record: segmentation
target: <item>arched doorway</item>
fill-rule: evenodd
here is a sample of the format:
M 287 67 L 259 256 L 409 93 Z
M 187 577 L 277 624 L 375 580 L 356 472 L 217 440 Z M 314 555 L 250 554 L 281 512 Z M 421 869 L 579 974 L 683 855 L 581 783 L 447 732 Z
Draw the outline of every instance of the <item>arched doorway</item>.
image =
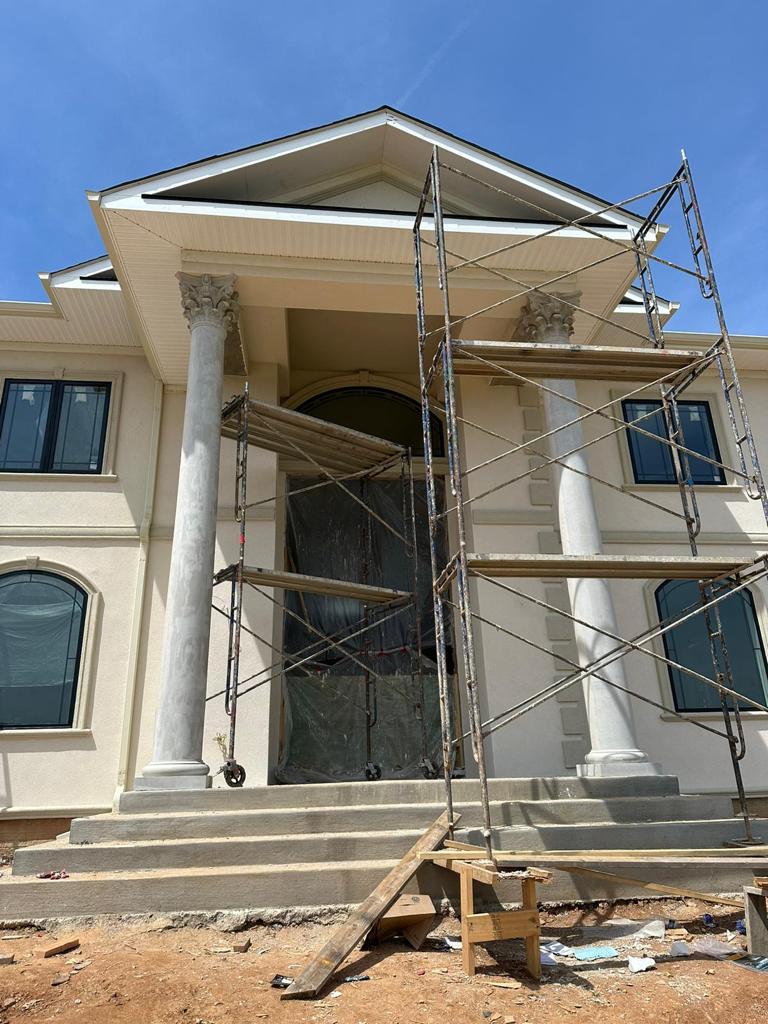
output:
M 440 729 L 428 530 L 423 479 L 415 479 L 417 601 L 421 633 L 420 659 L 416 643 L 417 613 L 414 606 L 388 618 L 364 634 L 326 652 L 310 664 L 311 672 L 293 670 L 290 654 L 307 650 L 319 633 L 330 636 L 351 628 L 362 612 L 359 602 L 287 592 L 282 638 L 285 655 L 282 744 L 276 778 L 285 783 L 352 781 L 370 778 L 371 763 L 384 779 L 420 778 L 441 761 Z M 287 480 L 285 565 L 294 572 L 366 582 L 411 591 L 413 584 L 413 565 L 403 545 L 336 486 L 307 490 L 313 478 L 290 475 Z M 418 466 L 423 449 L 421 406 L 411 398 L 380 387 L 353 386 L 320 393 L 299 406 L 300 412 L 409 446 Z M 389 523 L 402 522 L 403 490 L 401 478 L 394 474 L 369 480 L 347 480 L 344 484 Z M 431 422 L 433 451 L 439 458 L 444 452 L 442 424 L 435 416 Z M 309 621 L 309 629 L 291 612 Z

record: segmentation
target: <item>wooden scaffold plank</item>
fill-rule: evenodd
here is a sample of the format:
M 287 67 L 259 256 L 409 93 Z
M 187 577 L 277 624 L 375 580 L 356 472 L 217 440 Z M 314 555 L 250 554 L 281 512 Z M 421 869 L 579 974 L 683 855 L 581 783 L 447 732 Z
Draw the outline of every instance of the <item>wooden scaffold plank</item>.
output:
M 492 376 L 507 370 L 525 377 L 555 376 L 559 378 L 650 382 L 686 369 L 701 360 L 703 354 L 694 350 L 586 345 L 496 341 L 475 341 L 453 340 L 454 370 L 457 374 Z M 499 369 L 487 364 L 494 363 Z
M 409 592 L 354 582 L 319 577 L 277 570 L 243 566 L 243 581 L 249 584 L 291 591 L 357 600 L 369 604 L 384 604 L 396 601 L 410 600 L 411 596 Z M 229 566 L 216 575 L 215 582 L 222 582 L 232 577 L 234 566 Z
M 752 566 L 753 559 L 745 560 L 743 556 L 729 556 L 605 555 L 577 556 L 572 555 L 527 553 L 471 553 L 466 556 L 470 575 L 486 575 L 492 577 L 640 579 L 700 579 L 713 578 L 742 571 Z
M 297 979 L 281 995 L 281 999 L 311 998 L 317 995 L 343 961 L 377 921 L 392 905 L 421 864 L 419 853 L 436 850 L 448 834 L 450 826 L 447 811 L 434 822 L 367 898 L 357 907 L 324 945 Z
M 317 470 L 315 463 L 327 469 L 342 472 L 354 472 L 374 469 L 392 459 L 405 454 L 405 449 L 396 443 L 280 406 L 253 400 L 248 400 L 248 439 L 251 444 L 306 464 L 307 469 Z M 236 439 L 239 433 L 242 397 L 227 403 L 222 412 L 221 432 L 224 437 Z

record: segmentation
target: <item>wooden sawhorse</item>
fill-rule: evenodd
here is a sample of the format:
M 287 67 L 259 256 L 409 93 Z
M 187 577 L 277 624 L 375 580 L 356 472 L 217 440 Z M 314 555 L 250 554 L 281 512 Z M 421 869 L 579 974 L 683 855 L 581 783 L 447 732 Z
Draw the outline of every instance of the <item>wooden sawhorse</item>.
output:
M 537 981 L 541 978 L 540 948 L 540 919 L 537 902 L 536 886 L 538 882 L 548 882 L 551 877 L 550 871 L 534 868 L 500 872 L 491 863 L 481 864 L 474 861 L 434 858 L 434 863 L 458 874 L 460 879 L 460 907 L 463 969 L 467 975 L 475 975 L 475 946 L 482 943 L 517 938 L 525 939 L 527 972 Z M 521 881 L 522 909 L 475 914 L 474 899 L 474 882 L 492 885 L 511 880 Z
M 768 957 L 768 877 L 756 877 L 752 886 L 743 886 L 746 931 L 747 939 L 747 948 L 749 953 Z

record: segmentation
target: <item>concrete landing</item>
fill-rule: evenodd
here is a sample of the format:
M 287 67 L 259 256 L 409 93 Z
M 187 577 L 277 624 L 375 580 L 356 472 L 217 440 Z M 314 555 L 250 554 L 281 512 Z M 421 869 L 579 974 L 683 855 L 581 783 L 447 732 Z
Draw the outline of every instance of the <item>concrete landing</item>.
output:
M 73 820 L 70 831 L 53 842 L 17 850 L 12 876 L 0 879 L 0 920 L 112 913 L 280 909 L 356 903 L 365 897 L 443 809 L 441 782 L 415 781 L 186 791 L 125 793 L 116 813 Z M 497 848 L 542 850 L 561 849 L 716 847 L 741 835 L 741 823 L 733 817 L 730 797 L 681 796 L 675 777 L 609 778 L 493 779 L 490 786 Z M 696 865 L 620 869 L 622 874 L 717 892 L 736 891 L 749 879 L 740 868 Z M 555 872 L 553 883 L 540 891 L 544 900 L 592 899 L 641 893 L 629 887 L 614 888 Z M 477 781 L 458 780 L 453 794 L 462 819 L 457 838 L 476 841 L 480 815 Z M 455 898 L 455 876 L 424 864 L 411 888 L 439 898 Z M 56 882 L 36 879 L 37 872 L 66 869 L 72 877 Z M 512 902 L 520 896 L 514 884 L 497 895 Z M 768 872 L 768 858 L 760 868 Z

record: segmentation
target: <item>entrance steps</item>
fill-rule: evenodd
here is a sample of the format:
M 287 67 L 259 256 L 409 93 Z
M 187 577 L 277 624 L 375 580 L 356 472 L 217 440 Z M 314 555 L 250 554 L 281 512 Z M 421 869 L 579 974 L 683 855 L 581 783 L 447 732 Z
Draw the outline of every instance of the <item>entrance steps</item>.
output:
M 146 791 L 122 794 L 118 812 L 73 820 L 70 832 L 51 842 L 17 850 L 12 876 L 0 879 L 0 920 L 114 913 L 237 910 L 260 911 L 354 903 L 361 901 L 443 810 L 441 781 L 409 781 L 171 792 Z M 675 777 L 569 778 L 495 779 L 490 782 L 493 821 L 500 827 L 494 844 L 503 849 L 572 849 L 716 847 L 743 834 L 740 821 L 734 818 L 729 796 L 681 796 Z M 742 869 L 726 867 L 655 865 L 644 868 L 621 866 L 624 875 L 719 892 L 738 890 L 746 880 Z M 541 890 L 545 900 L 590 899 L 632 892 L 554 872 L 553 883 Z M 454 803 L 462 815 L 458 839 L 474 837 L 480 821 L 478 783 L 472 779 L 454 783 Z M 455 877 L 425 863 L 411 887 L 438 897 L 454 897 Z M 38 872 L 65 869 L 71 877 L 56 883 L 35 878 Z M 512 886 L 508 899 L 518 898 Z

